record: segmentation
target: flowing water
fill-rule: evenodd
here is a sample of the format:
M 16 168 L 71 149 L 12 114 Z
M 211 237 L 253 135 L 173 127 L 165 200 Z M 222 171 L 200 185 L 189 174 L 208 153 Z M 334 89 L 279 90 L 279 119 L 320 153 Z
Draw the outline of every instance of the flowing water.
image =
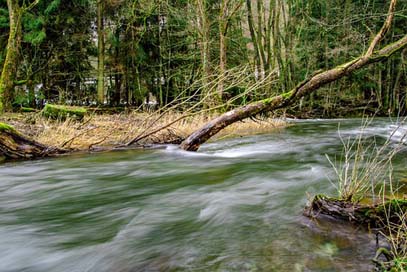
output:
M 183 152 L 173 145 L 151 150 L 125 151 L 88 155 L 78 155 L 52 159 L 4 164 L 0 166 L 0 272 L 27 271 L 31 272 L 134 271 L 368 271 L 372 269 L 370 260 L 375 254 L 375 239 L 365 231 L 343 223 L 311 220 L 301 215 L 308 197 L 318 193 L 337 194 L 329 179 L 334 179 L 333 171 L 324 155 L 338 156 L 342 149 L 338 134 L 339 122 L 342 137 L 357 137 L 361 120 L 321 120 L 296 122 L 291 127 L 268 134 L 221 140 L 203 146 L 198 153 Z M 373 121 L 365 131 L 366 137 L 378 136 L 381 140 L 391 136 L 392 126 L 389 120 Z M 402 151 L 394 163 L 396 179 L 402 182 L 406 180 L 406 152 Z

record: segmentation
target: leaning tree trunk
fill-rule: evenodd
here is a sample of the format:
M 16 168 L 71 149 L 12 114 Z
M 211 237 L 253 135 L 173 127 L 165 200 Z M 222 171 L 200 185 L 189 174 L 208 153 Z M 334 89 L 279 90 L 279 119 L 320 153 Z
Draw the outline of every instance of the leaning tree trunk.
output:
M 337 80 L 356 71 L 369 64 L 385 60 L 395 53 L 401 50 L 407 46 L 407 35 L 395 42 L 386 46 L 379 50 L 375 51 L 376 46 L 383 38 L 389 29 L 394 15 L 396 0 L 392 0 L 389 9 L 388 16 L 382 28 L 374 38 L 365 54 L 347 63 L 338 66 L 327 71 L 317 72 L 309 78 L 299 84 L 292 90 L 277 96 L 252 103 L 225 113 L 209 122 L 188 137 L 180 146 L 183 149 L 189 151 L 197 151 L 199 147 L 214 135 L 224 128 L 235 122 L 240 121 L 246 118 L 254 116 L 262 112 L 271 111 L 289 106 L 305 96 L 320 88 L 320 87 Z
M 53 156 L 60 154 L 66 153 L 67 150 L 60 149 L 53 147 L 49 147 L 27 138 L 18 132 L 12 127 L 6 124 L 0 123 L 0 161 L 9 160 L 30 159 Z

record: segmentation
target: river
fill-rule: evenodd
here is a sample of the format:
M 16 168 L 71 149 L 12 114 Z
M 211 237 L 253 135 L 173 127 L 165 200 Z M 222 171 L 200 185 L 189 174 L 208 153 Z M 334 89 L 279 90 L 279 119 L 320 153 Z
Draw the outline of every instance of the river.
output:
M 184 152 L 173 146 L 163 146 L 158 149 L 125 151 L 71 156 L 33 161 L 0 164 L 0 272 L 46 272 L 163 271 L 369 271 L 376 248 L 374 235 L 344 223 L 312 220 L 301 215 L 309 197 L 319 193 L 336 195 L 336 189 L 329 180 L 335 180 L 332 169 L 325 155 L 339 156 L 342 148 L 338 132 L 338 126 L 342 138 L 356 137 L 360 132 L 361 119 L 334 120 L 294 121 L 292 126 L 267 134 L 219 140 L 205 145 L 196 153 Z M 394 126 L 388 119 L 378 119 L 365 128 L 365 136 L 386 139 Z M 395 181 L 406 182 L 405 149 L 394 159 Z M 394 136 L 400 137 L 400 130 Z

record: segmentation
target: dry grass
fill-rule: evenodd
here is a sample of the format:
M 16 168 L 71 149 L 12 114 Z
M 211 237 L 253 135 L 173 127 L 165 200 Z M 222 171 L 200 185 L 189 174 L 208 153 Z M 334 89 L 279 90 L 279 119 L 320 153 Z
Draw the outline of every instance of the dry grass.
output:
M 360 131 L 355 140 L 349 137 L 345 139 L 339 134 L 343 147 L 341 159 L 332 161 L 327 155 L 327 158 L 334 170 L 338 183 L 331 182 L 337 188 L 338 194 L 340 199 L 357 203 L 363 200 L 368 200 L 368 198 L 376 199 L 375 190 L 379 187 L 384 185 L 387 178 L 392 169 L 392 160 L 404 147 L 404 137 L 402 137 L 397 144 L 394 144 L 391 139 L 394 135 L 397 129 L 393 131 L 388 139 L 383 144 L 379 145 L 376 142 L 376 138 L 370 139 L 366 142 L 365 135 L 365 131 L 373 119 L 364 119 Z
M 390 251 L 393 258 L 390 262 L 390 266 L 394 269 L 390 271 L 407 271 L 407 211 L 403 211 L 396 215 L 399 217 L 399 224 L 394 224 L 388 223 L 388 231 L 385 237 L 388 241 L 390 245 Z
M 172 122 L 183 116 L 179 113 L 170 113 L 160 116 L 157 114 L 152 114 L 136 112 L 132 112 L 124 114 L 100 115 L 87 116 L 81 123 L 70 119 L 64 121 L 55 121 L 46 119 L 37 114 L 7 114 L 0 117 L 0 122 L 4 122 L 13 125 L 16 129 L 42 143 L 47 145 L 66 148 L 83 149 L 89 149 L 97 146 L 110 147 L 123 145 L 140 135 L 144 135 L 154 130 Z M 169 143 L 177 143 L 210 120 L 216 115 L 202 115 L 189 116 L 162 130 L 141 140 L 138 144 Z M 230 137 L 269 132 L 287 125 L 282 119 L 264 119 L 266 120 L 256 121 L 251 120 L 234 124 L 227 128 L 217 135 L 217 138 Z
M 402 272 L 407 271 L 407 210 L 403 208 L 401 203 L 405 203 L 407 199 L 399 196 L 399 191 L 400 187 L 393 187 L 392 176 L 392 172 L 390 172 L 389 178 L 391 182 L 390 182 L 388 187 L 383 185 L 381 191 L 382 203 L 386 203 L 387 199 L 392 199 L 389 205 L 384 210 L 386 218 L 385 217 L 386 223 L 384 229 L 382 229 L 381 233 L 388 243 L 388 247 L 379 249 L 374 260 L 378 260 L 379 255 L 384 255 L 385 260 L 376 262 L 383 271 L 398 271 Z
M 396 198 L 392 186 L 390 186 L 390 197 L 395 198 L 391 201 L 387 201 L 388 196 L 383 186 L 382 199 L 382 203 L 389 203 L 388 206 L 384 205 L 385 219 L 385 225 L 380 232 L 387 242 L 387 246 L 379 248 L 373 261 L 374 261 L 379 271 L 393 271 L 402 272 L 407 271 L 407 210 L 403 208 L 401 203 L 405 203 L 406 199 Z

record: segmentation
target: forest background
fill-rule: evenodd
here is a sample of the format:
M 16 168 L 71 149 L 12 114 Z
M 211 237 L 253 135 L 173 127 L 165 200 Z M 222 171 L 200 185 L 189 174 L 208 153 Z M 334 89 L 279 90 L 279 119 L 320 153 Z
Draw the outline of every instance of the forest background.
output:
M 222 111 L 275 95 L 291 89 L 318 70 L 325 70 L 358 57 L 367 49 L 371 40 L 380 28 L 387 15 L 387 1 L 279 0 L 175 0 L 136 1 L 114 0 L 48 0 L 34 1 L 0 0 L 0 68 L 7 65 L 7 48 L 11 48 L 9 37 L 14 37 L 15 56 L 11 60 L 12 74 L 2 76 L 0 96 L 4 110 L 10 110 L 25 107 L 41 108 L 46 102 L 73 105 L 98 105 L 136 107 L 178 105 L 178 110 L 193 107 L 197 110 L 212 108 Z M 407 92 L 406 49 L 400 54 L 393 55 L 388 61 L 357 71 L 348 77 L 329 84 L 301 100 L 298 104 L 287 110 L 286 114 L 301 117 L 326 117 L 357 116 L 362 114 L 391 115 L 406 114 Z M 402 37 L 407 31 L 407 1 L 403 0 L 398 3 L 392 28 L 381 44 L 387 44 Z

